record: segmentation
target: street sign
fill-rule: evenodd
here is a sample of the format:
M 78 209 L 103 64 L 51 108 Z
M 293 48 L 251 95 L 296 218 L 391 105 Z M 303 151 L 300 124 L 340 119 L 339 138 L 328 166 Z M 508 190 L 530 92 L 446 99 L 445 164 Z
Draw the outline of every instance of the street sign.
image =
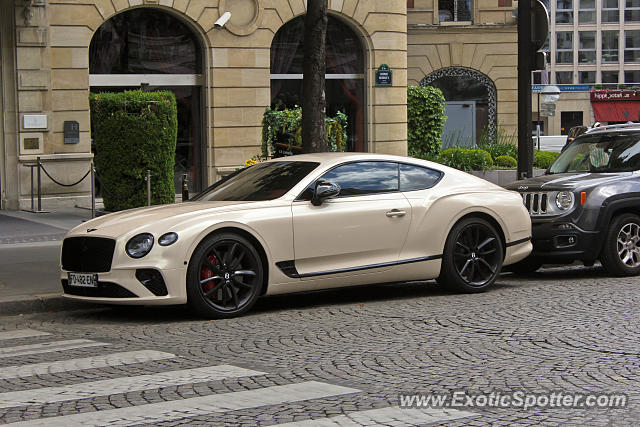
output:
M 383 64 L 375 71 L 375 86 L 392 86 L 392 71 L 387 64 Z

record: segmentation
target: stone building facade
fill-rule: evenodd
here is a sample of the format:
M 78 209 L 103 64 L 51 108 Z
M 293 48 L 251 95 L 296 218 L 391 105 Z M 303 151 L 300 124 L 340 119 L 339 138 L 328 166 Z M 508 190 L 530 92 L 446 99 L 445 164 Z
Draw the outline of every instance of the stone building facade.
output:
M 39 156 L 48 172 L 61 183 L 75 182 L 88 171 L 92 158 L 91 127 L 88 97 L 90 91 L 136 89 L 172 89 L 179 99 L 179 146 L 184 148 L 175 172 L 188 173 L 195 191 L 210 184 L 260 152 L 261 122 L 265 108 L 276 103 L 299 100 L 299 23 L 307 5 L 304 0 L 3 0 L 0 4 L 0 103 L 3 113 L 0 125 L 1 209 L 28 208 L 31 186 L 30 165 Z M 467 0 L 471 6 L 468 18 L 457 13 L 448 22 L 443 14 L 442 0 L 329 0 L 330 29 L 335 35 L 329 55 L 327 101 L 332 108 L 349 110 L 353 150 L 398 154 L 407 154 L 406 85 L 431 83 L 442 77 L 464 77 L 461 83 L 474 81 L 487 91 L 477 105 L 481 124 L 514 131 L 517 123 L 516 47 L 517 33 L 510 0 Z M 60 187 L 43 174 L 42 179 L 45 207 L 89 205 L 90 188 L 88 179 L 73 187 Z M 391 86 L 376 85 L 376 70 L 385 63 L 392 70 Z M 227 11 L 232 15 L 223 27 L 214 24 Z M 65 134 L 65 126 L 78 132 Z

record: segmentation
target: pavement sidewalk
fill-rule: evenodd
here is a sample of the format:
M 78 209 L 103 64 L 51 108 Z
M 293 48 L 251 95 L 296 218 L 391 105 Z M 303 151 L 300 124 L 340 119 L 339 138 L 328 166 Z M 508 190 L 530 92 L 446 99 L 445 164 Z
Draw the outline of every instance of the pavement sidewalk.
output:
M 36 213 L 25 211 L 0 211 L 0 316 L 79 308 L 84 308 L 88 305 L 61 298 L 62 291 L 59 276 L 59 256 L 62 239 L 68 230 L 91 218 L 91 211 L 83 208 L 61 208 L 47 213 Z

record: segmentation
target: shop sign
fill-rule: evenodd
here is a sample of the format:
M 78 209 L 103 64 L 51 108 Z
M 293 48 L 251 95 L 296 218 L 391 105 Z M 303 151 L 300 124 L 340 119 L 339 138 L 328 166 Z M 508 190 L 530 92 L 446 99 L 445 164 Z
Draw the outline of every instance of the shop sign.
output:
M 608 90 L 606 91 L 595 91 L 591 92 L 591 101 L 640 101 L 640 91 L 634 90 Z
M 392 71 L 387 64 L 381 64 L 375 73 L 375 86 L 392 86 Z

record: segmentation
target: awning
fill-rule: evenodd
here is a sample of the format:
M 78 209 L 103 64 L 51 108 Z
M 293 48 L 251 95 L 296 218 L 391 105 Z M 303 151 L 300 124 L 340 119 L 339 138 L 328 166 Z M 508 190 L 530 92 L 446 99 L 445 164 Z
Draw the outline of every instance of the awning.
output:
M 598 122 L 615 122 L 640 121 L 640 101 L 609 101 L 607 102 L 592 102 L 592 107 L 594 112 L 595 120 Z
M 630 90 L 597 90 L 591 92 L 591 101 L 596 122 L 617 122 L 640 121 L 640 91 Z

